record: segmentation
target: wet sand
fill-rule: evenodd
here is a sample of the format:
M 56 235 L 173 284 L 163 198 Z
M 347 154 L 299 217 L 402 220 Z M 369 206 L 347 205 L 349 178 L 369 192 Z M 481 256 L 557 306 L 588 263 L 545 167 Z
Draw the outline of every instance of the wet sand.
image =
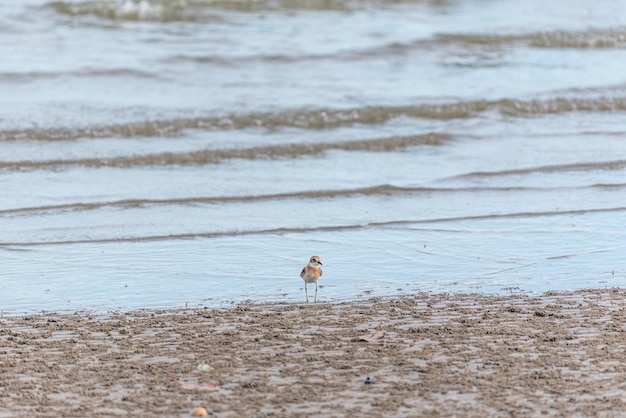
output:
M 314 304 L 242 305 L 234 308 L 169 311 L 146 311 L 101 316 L 82 313 L 71 315 L 51 314 L 0 318 L 0 417 L 44 416 L 109 417 L 134 415 L 189 416 L 195 407 L 202 406 L 214 417 L 323 416 L 598 416 L 619 416 L 626 413 L 626 327 L 626 291 L 620 288 L 562 293 L 549 293 L 541 296 L 425 295 L 337 304 Z M 359 341 L 359 335 L 385 330 L 384 338 L 371 342 Z M 213 371 L 198 370 L 199 363 L 211 364 Z M 213 389 L 217 390 L 188 389 L 192 385 Z M 368 376 L 374 384 L 363 383 Z

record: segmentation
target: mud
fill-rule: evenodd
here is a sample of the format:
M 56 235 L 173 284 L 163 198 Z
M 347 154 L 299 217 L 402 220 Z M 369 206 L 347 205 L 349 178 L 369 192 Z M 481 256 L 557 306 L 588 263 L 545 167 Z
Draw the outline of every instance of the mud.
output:
M 193 409 L 202 405 L 212 417 L 333 416 L 403 417 L 408 416 L 619 416 L 626 413 L 626 327 L 626 291 L 620 288 L 549 294 L 539 296 L 425 295 L 337 304 L 314 304 L 242 305 L 234 308 L 167 311 L 144 311 L 102 316 L 80 313 L 72 315 L 51 314 L 0 318 L 0 417 L 40 416 L 45 417 L 112 417 L 133 415 L 190 416 Z M 367 343 L 358 337 L 377 331 L 385 331 L 384 338 Z M 198 370 L 199 363 L 211 364 L 213 371 Z M 212 389 L 219 384 L 219 390 L 188 389 L 192 385 Z

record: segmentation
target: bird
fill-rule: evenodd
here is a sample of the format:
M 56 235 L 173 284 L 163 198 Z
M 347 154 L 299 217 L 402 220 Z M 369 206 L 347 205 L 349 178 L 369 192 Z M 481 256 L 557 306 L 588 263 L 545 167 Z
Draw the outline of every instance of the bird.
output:
M 316 287 L 315 291 L 314 304 L 316 300 L 318 288 L 318 280 L 322 275 L 322 270 L 320 266 L 323 265 L 321 261 L 319 256 L 312 256 L 310 259 L 308 264 L 301 270 L 300 277 L 305 281 L 305 291 L 307 304 L 309 301 L 307 287 L 307 283 L 315 283 Z

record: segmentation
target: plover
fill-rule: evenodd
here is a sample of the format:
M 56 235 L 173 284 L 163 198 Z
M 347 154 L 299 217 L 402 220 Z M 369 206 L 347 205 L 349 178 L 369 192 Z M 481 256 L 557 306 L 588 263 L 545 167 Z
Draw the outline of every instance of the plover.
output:
M 307 285 L 309 283 L 315 283 L 316 287 L 315 292 L 314 302 L 316 302 L 317 293 L 318 287 L 317 281 L 322 275 L 322 271 L 321 267 L 322 263 L 319 256 L 312 256 L 309 261 L 309 264 L 304 267 L 300 273 L 300 277 L 304 280 L 305 284 L 305 291 L 307 303 L 309 302 L 308 296 Z

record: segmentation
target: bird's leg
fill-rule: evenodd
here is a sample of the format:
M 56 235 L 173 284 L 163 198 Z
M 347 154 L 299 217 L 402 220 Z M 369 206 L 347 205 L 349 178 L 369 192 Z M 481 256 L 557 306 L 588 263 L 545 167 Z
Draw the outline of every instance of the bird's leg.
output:
M 314 299 L 314 303 L 316 303 L 317 292 L 318 290 L 318 285 L 316 281 L 315 285 L 316 283 L 315 295 Z
M 305 290 L 306 300 L 307 304 L 309 302 L 308 297 L 307 285 L 305 281 Z

